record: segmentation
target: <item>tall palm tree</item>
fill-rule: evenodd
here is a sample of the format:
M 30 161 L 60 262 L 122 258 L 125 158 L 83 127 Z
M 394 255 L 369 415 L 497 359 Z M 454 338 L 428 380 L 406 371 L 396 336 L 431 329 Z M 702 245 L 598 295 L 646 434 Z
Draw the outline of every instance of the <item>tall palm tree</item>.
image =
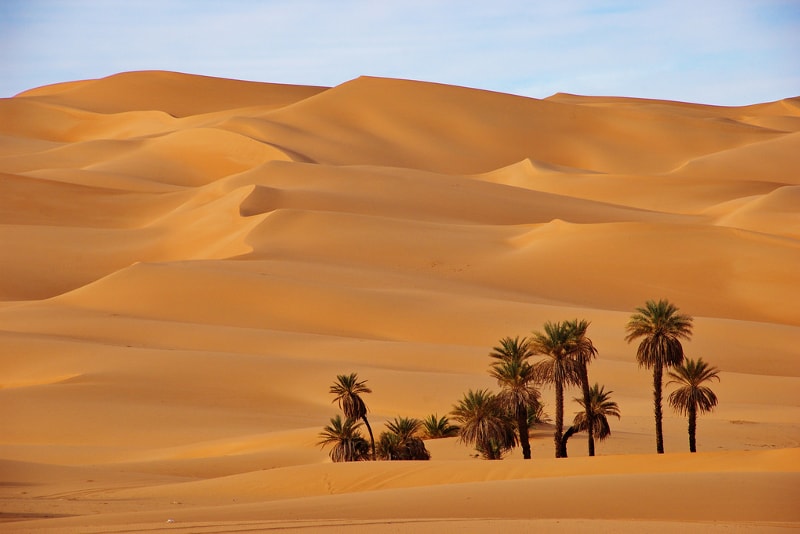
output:
M 459 427 L 450 423 L 449 418 L 446 416 L 439 417 L 438 414 L 432 414 L 422 421 L 423 429 L 423 436 L 428 439 L 436 439 L 441 438 L 454 437 L 458 435 Z
M 547 321 L 544 325 L 544 332 L 534 332 L 531 344 L 532 353 L 547 356 L 543 360 L 537 361 L 534 365 L 537 381 L 554 385 L 555 392 L 555 428 L 554 437 L 556 458 L 560 457 L 563 434 L 564 386 L 580 385 L 580 373 L 574 355 L 576 343 L 573 329 L 568 321 L 555 323 Z
M 365 460 L 369 459 L 369 445 L 366 440 L 362 437 L 359 431 L 361 424 L 356 420 L 347 417 L 344 422 L 338 414 L 330 420 L 330 424 L 324 427 L 322 432 L 319 434 L 320 440 L 317 444 L 323 447 L 329 445 L 333 445 L 329 454 L 333 462 L 345 462 Z
M 451 413 L 453 417 L 459 424 L 459 441 L 471 444 L 487 459 L 501 459 L 502 455 L 516 445 L 516 436 L 513 426 L 513 422 L 506 411 L 502 408 L 495 395 L 485 389 L 476 391 L 469 390 L 454 408 Z
M 591 411 L 591 393 L 588 376 L 588 366 L 592 359 L 596 357 L 597 351 L 592 342 L 586 335 L 590 322 L 576 319 L 568 322 L 574 341 L 574 345 L 572 353 L 575 359 L 582 389 L 583 399 L 582 407 L 585 406 L 585 416 L 590 422 L 593 415 Z M 594 432 L 595 426 L 589 423 L 586 427 L 588 435 L 588 452 L 589 456 L 595 456 L 595 451 Z
M 642 338 L 637 350 L 637 359 L 639 367 L 653 368 L 654 413 L 655 417 L 657 454 L 664 454 L 662 422 L 662 378 L 664 369 L 682 364 L 684 354 L 680 339 L 691 339 L 693 320 L 691 316 L 678 313 L 678 308 L 666 299 L 662 299 L 657 302 L 648 299 L 644 307 L 638 307 L 626 325 L 627 335 L 625 339 L 629 343 L 638 338 Z
M 675 384 L 680 387 L 671 393 L 668 400 L 671 406 L 681 414 L 688 416 L 688 428 L 690 452 L 696 452 L 696 421 L 698 413 L 711 412 L 718 402 L 716 395 L 708 386 L 703 385 L 704 382 L 709 382 L 713 379 L 719 380 L 719 369 L 710 366 L 700 358 L 696 361 L 692 359 L 685 360 L 683 364 L 668 372 L 671 379 L 666 385 Z
M 424 442 L 419 436 L 422 426 L 422 422 L 414 418 L 398 417 L 386 423 L 387 430 L 380 435 L 378 446 L 378 457 L 387 460 L 430 460 L 430 454 L 426 448 Z
M 497 380 L 502 390 L 497 397 L 503 408 L 513 415 L 516 421 L 519 441 L 522 449 L 524 459 L 531 459 L 531 448 L 529 438 L 528 407 L 539 401 L 540 394 L 534 383 L 535 375 L 533 366 L 526 360 L 532 355 L 527 338 L 513 338 L 507 337 L 500 340 L 500 347 L 494 347 L 489 356 L 498 360 L 491 364 L 490 375 Z
M 356 372 L 349 375 L 337 375 L 337 379 L 328 391 L 336 396 L 332 402 L 337 402 L 347 418 L 356 420 L 361 419 L 366 426 L 369 434 L 373 460 L 376 456 L 375 443 L 373 433 L 367 417 L 367 407 L 360 395 L 373 392 L 365 384 L 366 381 L 359 381 Z

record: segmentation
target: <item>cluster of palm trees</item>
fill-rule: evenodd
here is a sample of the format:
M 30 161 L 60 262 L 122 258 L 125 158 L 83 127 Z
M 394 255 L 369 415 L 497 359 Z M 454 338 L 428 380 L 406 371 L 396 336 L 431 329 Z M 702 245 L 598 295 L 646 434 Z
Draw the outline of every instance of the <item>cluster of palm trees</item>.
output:
M 430 458 L 423 439 L 458 436 L 460 441 L 472 445 L 484 459 L 500 459 L 519 444 L 524 459 L 531 459 L 530 425 L 549 420 L 543 410 L 539 384 L 551 385 L 555 391 L 554 445 L 556 458 L 567 457 L 567 442 L 574 433 L 587 432 L 588 455 L 595 456 L 595 440 L 603 440 L 611 434 L 609 417 L 621 417 L 619 408 L 603 385 L 589 383 L 588 366 L 597 355 L 597 350 L 587 334 L 590 322 L 575 319 L 558 322 L 547 322 L 529 338 L 502 338 L 489 354 L 491 360 L 489 374 L 497 380 L 500 390 L 497 394 L 487 389 L 469 390 L 450 412 L 454 425 L 447 416 L 431 415 L 423 420 L 400 417 L 386 423 L 387 430 L 381 434 L 377 447 L 366 415 L 367 409 L 361 395 L 372 391 L 354 373 L 338 376 L 330 391 L 346 417 L 334 416 L 320 435 L 322 447 L 332 445 L 330 456 L 334 461 L 382 460 L 426 460 Z M 663 376 L 665 368 L 670 379 L 667 384 L 677 386 L 667 400 L 676 411 L 688 417 L 689 450 L 696 453 L 696 420 L 699 413 L 711 411 L 717 404 L 717 397 L 705 383 L 718 378 L 719 370 L 700 359 L 694 360 L 685 357 L 681 341 L 691 339 L 693 318 L 683 314 L 669 301 L 662 299 L 637 308 L 626 325 L 626 341 L 640 340 L 636 355 L 639 365 L 653 370 L 653 391 L 657 453 L 663 453 L 662 404 Z M 581 387 L 581 395 L 573 399 L 582 407 L 574 416 L 571 426 L 564 430 L 564 390 L 570 386 Z M 369 443 L 360 432 L 362 423 L 368 429 Z
M 576 432 L 587 431 L 589 455 L 595 455 L 594 441 L 611 435 L 607 416 L 620 416 L 618 406 L 608 398 L 611 393 L 598 384 L 590 385 L 588 377 L 588 364 L 596 357 L 597 351 L 587 333 L 589 321 L 575 319 L 559 322 L 545 322 L 542 332 L 534 332 L 532 338 L 504 337 L 489 355 L 493 359 L 489 373 L 496 380 L 501 389 L 497 394 L 484 390 L 468 391 L 454 408 L 451 414 L 461 427 L 460 440 L 473 446 L 486 459 L 499 459 L 519 443 L 524 460 L 532 458 L 529 437 L 529 411 L 540 412 L 541 406 L 538 384 L 551 384 L 555 390 L 555 421 L 554 444 L 556 457 L 567 457 L 567 439 Z M 570 386 L 581 386 L 582 396 L 575 399 L 584 409 L 576 415 L 571 427 L 564 433 L 564 389 Z M 536 355 L 545 357 L 535 362 L 529 361 Z
M 339 414 L 331 418 L 330 422 L 319 435 L 319 445 L 332 447 L 329 454 L 333 462 L 341 462 L 371 460 L 428 460 L 431 456 L 424 445 L 422 429 L 427 423 L 414 418 L 398 417 L 386 423 L 387 430 L 380 435 L 377 447 L 372 430 L 367 417 L 367 407 L 361 395 L 373 392 L 365 385 L 366 381 L 360 381 L 356 372 L 348 375 L 338 375 L 329 392 L 335 396 L 333 402 L 337 402 L 345 417 L 344 421 Z M 360 432 L 362 423 L 367 429 L 370 439 L 369 443 Z M 441 430 L 446 433 L 450 431 L 445 420 Z M 435 423 L 435 416 L 431 416 Z

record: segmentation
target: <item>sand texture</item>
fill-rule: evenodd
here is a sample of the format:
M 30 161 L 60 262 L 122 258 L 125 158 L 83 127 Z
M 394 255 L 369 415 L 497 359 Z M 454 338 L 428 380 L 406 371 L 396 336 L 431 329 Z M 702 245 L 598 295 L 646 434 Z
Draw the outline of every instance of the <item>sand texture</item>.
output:
M 33 89 L 0 104 L 0 532 L 509 532 L 786 532 L 800 521 L 800 97 L 740 107 L 560 94 L 542 100 L 423 82 L 362 77 L 332 88 L 245 82 L 163 72 L 136 72 Z M 584 433 L 571 438 L 569 459 L 553 459 L 552 423 L 532 430 L 533 460 L 523 461 L 518 448 L 502 461 L 482 461 L 455 438 L 426 441 L 432 461 L 334 464 L 317 444 L 319 431 L 339 411 L 327 389 L 338 374 L 356 372 L 374 392 L 364 396 L 376 436 L 391 418 L 445 415 L 468 389 L 499 388 L 487 372 L 490 350 L 505 336 L 527 336 L 548 321 L 591 320 L 589 334 L 599 352 L 589 377 L 612 391 L 623 418 L 611 419 L 612 435 L 588 458 Z M 655 455 L 651 373 L 635 363 L 636 345 L 625 343 L 625 324 L 636 306 L 665 297 L 694 317 L 694 335 L 683 348 L 721 369 L 716 410 L 698 418 L 698 454 L 689 454 L 685 417 L 664 404 L 665 455 Z M 565 415 L 571 422 L 579 389 L 567 389 Z M 554 391 L 541 387 L 547 413 L 553 415 Z

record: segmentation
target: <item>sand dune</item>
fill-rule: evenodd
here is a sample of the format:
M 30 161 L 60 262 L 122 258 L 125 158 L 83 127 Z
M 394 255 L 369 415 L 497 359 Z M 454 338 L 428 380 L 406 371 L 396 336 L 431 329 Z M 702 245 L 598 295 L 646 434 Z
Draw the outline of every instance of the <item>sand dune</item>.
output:
M 798 98 L 734 108 L 652 100 L 560 94 L 541 100 L 422 82 L 364 77 L 330 88 L 258 83 L 152 71 L 42 87 L 0 102 L 0 416 L 0 521 L 8 532 L 234 531 L 253 530 L 388 532 L 494 531 L 516 529 L 635 532 L 780 531 L 800 525 L 796 504 L 800 489 L 800 368 L 796 356 L 800 333 L 800 192 L 800 106 Z M 547 321 L 576 318 L 591 320 L 590 334 L 600 352 L 589 376 L 613 391 L 623 415 L 591 459 L 580 434 L 570 441 L 570 458 L 554 460 L 551 424 L 532 431 L 533 461 L 522 461 L 518 450 L 501 462 L 483 462 L 455 438 L 427 441 L 432 461 L 332 464 L 316 435 L 337 411 L 327 390 L 335 375 L 356 370 L 374 391 L 366 399 L 376 434 L 393 416 L 445 415 L 467 389 L 498 387 L 487 374 L 488 352 L 504 336 L 527 335 Z M 695 317 L 695 333 L 685 350 L 721 368 L 718 408 L 700 418 L 697 455 L 687 454 L 686 420 L 665 406 L 665 456 L 654 455 L 651 376 L 635 364 L 635 347 L 624 342 L 624 326 L 634 307 L 663 296 Z M 552 414 L 553 391 L 543 387 L 546 410 Z M 578 409 L 567 390 L 567 419 Z

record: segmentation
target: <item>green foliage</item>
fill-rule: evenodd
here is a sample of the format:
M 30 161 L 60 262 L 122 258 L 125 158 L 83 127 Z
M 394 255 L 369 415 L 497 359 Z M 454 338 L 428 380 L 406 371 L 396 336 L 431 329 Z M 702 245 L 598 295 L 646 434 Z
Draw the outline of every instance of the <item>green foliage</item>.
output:
M 332 447 L 329 454 L 333 462 L 344 462 L 369 460 L 369 444 L 362 436 L 359 430 L 362 424 L 353 419 L 347 417 L 344 421 L 338 413 L 323 430 L 319 435 L 320 440 L 318 444 L 324 448 L 330 444 Z
M 378 458 L 385 460 L 430 460 L 430 454 L 427 450 L 424 443 L 419 434 L 422 428 L 422 423 L 419 419 L 398 417 L 391 421 L 387 422 L 387 431 L 383 432 L 379 439 L 377 449 Z
M 423 430 L 422 431 L 422 436 L 426 439 L 437 439 L 457 436 L 459 431 L 459 427 L 450 423 L 450 419 L 446 416 L 438 417 L 438 414 L 432 414 L 422 421 Z
M 605 391 L 604 387 L 596 383 L 590 389 L 589 397 L 590 401 L 589 406 L 589 410 L 586 410 L 586 405 L 583 397 L 578 397 L 573 399 L 580 404 L 583 410 L 576 413 L 572 423 L 576 431 L 587 431 L 589 427 L 587 416 L 587 411 L 591 414 L 591 418 L 593 425 L 593 436 L 599 440 L 603 440 L 608 437 L 611 433 L 608 417 L 612 416 L 620 418 L 621 416 L 617 403 L 609 399 L 613 391 Z
M 460 426 L 459 435 L 460 441 L 473 445 L 478 452 L 486 459 L 501 459 L 504 454 L 516 446 L 517 442 L 513 419 L 507 411 L 503 409 L 496 395 L 484 389 L 476 391 L 469 390 L 450 413 Z
M 534 354 L 546 356 L 541 360 L 535 363 L 535 367 L 538 381 L 549 384 L 565 386 L 580 384 L 580 377 L 576 361 L 573 356 L 577 347 L 574 326 L 568 321 L 554 323 L 547 321 L 543 327 L 544 332 L 534 332 L 531 347 Z
M 637 360 L 639 365 L 647 368 L 662 367 L 671 367 L 680 364 L 683 360 L 684 354 L 680 339 L 691 339 L 693 320 L 690 316 L 678 313 L 679 309 L 667 300 L 663 299 L 658 301 L 648 300 L 644 307 L 638 307 L 626 325 L 627 335 L 625 339 L 629 343 L 638 338 L 643 338 L 637 349 Z
M 366 415 L 367 411 L 365 403 L 359 394 L 371 393 L 371 389 L 365 386 L 365 381 L 359 381 L 356 372 L 349 375 L 337 375 L 337 380 L 330 388 L 329 392 L 335 395 L 333 402 L 337 402 L 347 418 L 360 419 Z
M 719 380 L 719 370 L 715 367 L 710 366 L 700 358 L 698 360 L 688 359 L 682 364 L 669 372 L 670 381 L 666 385 L 676 384 L 678 388 L 669 395 L 669 404 L 682 415 L 689 415 L 691 408 L 700 413 L 709 412 L 719 403 L 716 395 L 708 386 L 702 385 L 714 379 Z

